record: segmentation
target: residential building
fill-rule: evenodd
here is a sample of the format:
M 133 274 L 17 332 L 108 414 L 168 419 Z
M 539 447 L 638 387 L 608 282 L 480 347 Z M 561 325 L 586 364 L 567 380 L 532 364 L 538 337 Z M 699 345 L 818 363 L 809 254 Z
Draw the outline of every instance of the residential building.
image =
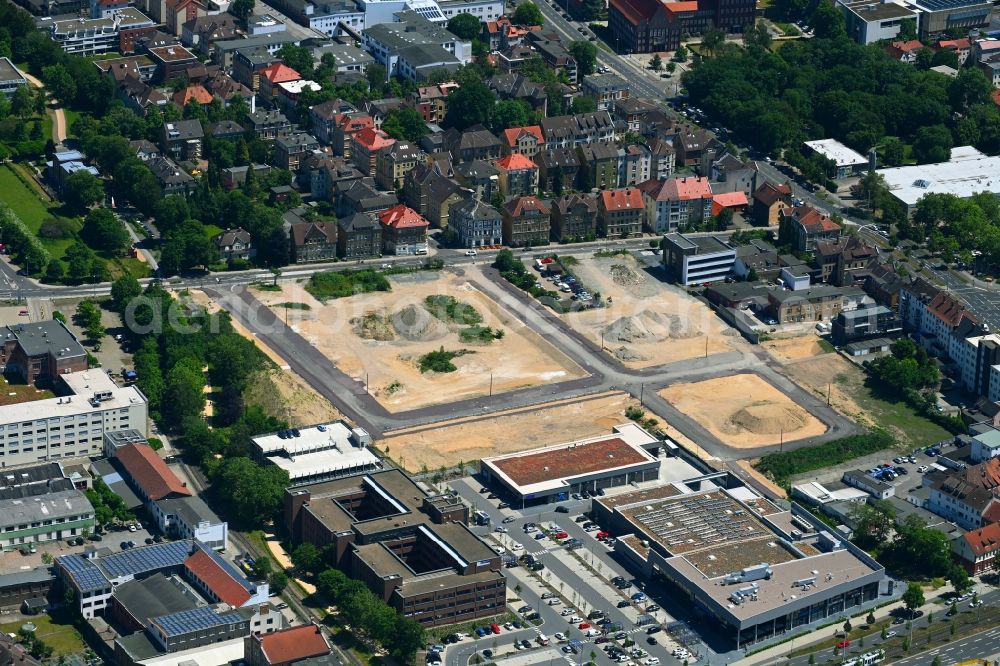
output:
M 418 255 L 427 253 L 427 231 L 430 225 L 428 221 L 411 208 L 403 204 L 399 204 L 382 212 L 378 215 L 382 228 L 382 249 L 384 255 Z
M 949 194 L 964 199 L 981 192 L 1000 194 L 1000 179 L 993 178 L 1000 168 L 1000 156 L 988 156 L 970 146 L 952 148 L 950 161 L 939 163 L 881 169 L 876 172 L 884 178 L 891 194 L 901 203 L 908 214 L 912 214 L 918 201 L 927 194 L 938 193 Z
M 540 31 L 531 31 L 526 35 L 527 40 L 548 67 L 556 71 L 564 73 L 568 82 L 575 85 L 578 81 L 578 73 L 576 60 L 565 47 L 560 39 L 549 39 L 548 37 L 557 35 L 544 34 Z
M 610 238 L 625 238 L 640 234 L 644 223 L 645 209 L 641 190 L 634 188 L 605 190 L 600 193 L 599 206 L 599 212 L 600 230 L 603 236 Z
M 912 39 L 908 40 L 900 40 L 889 43 L 885 47 L 885 51 L 890 58 L 912 65 L 916 63 L 918 52 L 925 48 L 922 42 L 917 39 Z
M 175 160 L 196 160 L 201 159 L 204 131 L 198 119 L 164 122 L 161 137 L 161 147 L 166 155 Z
M 333 196 L 335 202 L 338 217 L 349 216 L 355 213 L 377 213 L 399 203 L 394 192 L 380 192 L 374 188 L 374 183 L 369 177 L 358 180 L 351 179 L 344 183 L 337 182 Z M 379 240 L 378 247 L 382 246 Z M 338 236 L 338 242 L 342 239 Z
M 291 246 L 291 259 L 294 264 L 334 260 L 337 255 L 337 230 L 336 223 L 332 221 L 319 221 L 291 224 L 289 231 Z
M 508 201 L 502 209 L 503 226 L 502 227 L 504 244 L 513 247 L 528 247 L 548 244 L 550 236 L 550 209 L 534 195 L 518 196 Z
M 378 156 L 379 152 L 394 145 L 396 141 L 381 130 L 372 127 L 368 127 L 354 133 L 351 144 L 351 158 L 353 163 L 364 176 L 375 176 L 378 171 Z
M 491 206 L 483 202 L 476 196 L 471 196 L 461 203 L 453 204 L 449 210 L 449 227 L 457 232 L 459 245 L 465 248 L 477 248 L 487 246 L 501 246 L 503 238 L 503 223 L 501 215 Z
M 221 259 L 228 262 L 235 260 L 248 261 L 256 255 L 256 249 L 253 245 L 251 235 L 241 227 L 225 231 L 215 236 L 213 240 Z
M 460 87 L 458 83 L 452 81 L 435 85 L 420 87 L 411 95 L 414 107 L 428 123 L 439 123 L 444 120 L 447 109 L 447 99 L 449 94 Z
M 206 133 L 216 139 L 233 140 L 237 140 L 244 137 L 246 130 L 242 125 L 233 121 L 224 120 L 213 123 L 210 123 L 206 128 Z
M 499 98 L 505 100 L 522 100 L 530 104 L 533 109 L 539 112 L 542 118 L 546 116 L 548 98 L 543 85 L 532 81 L 518 73 L 511 73 L 497 75 L 486 81 L 487 86 L 496 93 Z
M 675 177 L 667 180 L 650 180 L 640 184 L 638 188 L 643 194 L 649 224 L 657 234 L 674 231 L 687 225 L 698 224 L 711 220 L 712 190 L 707 178 L 701 177 Z
M 976 463 L 987 461 L 1000 456 L 1000 430 L 991 428 L 972 437 L 971 446 L 971 460 Z
M 806 289 L 796 290 L 779 290 L 768 292 L 766 312 L 781 324 L 803 322 L 813 322 L 828 321 L 836 317 L 845 307 L 845 301 L 859 290 L 854 290 L 826 285 L 817 285 Z
M 0 481 L 0 547 L 4 551 L 32 547 L 36 544 L 76 537 L 93 530 L 95 525 L 95 510 L 82 491 L 74 487 L 73 482 L 67 477 L 59 463 L 51 462 L 22 467 L 6 467 Z
M 533 195 L 538 191 L 538 167 L 526 156 L 519 153 L 512 153 L 494 162 L 498 170 L 498 181 L 500 192 L 505 196 L 512 196 Z
M 685 286 L 723 280 L 732 274 L 736 256 L 736 248 L 720 238 L 704 236 L 700 237 L 687 236 L 677 233 L 667 233 L 662 242 L 664 267 L 669 275 Z
M 86 351 L 65 324 L 56 320 L 46 320 L 28 324 L 10 324 L 0 328 L 0 335 L 4 336 L 0 354 L 0 366 L 4 374 L 19 378 L 29 385 L 51 388 L 59 383 L 59 377 L 68 373 L 85 371 L 88 367 Z
M 613 189 L 619 186 L 619 178 L 623 153 L 614 142 L 595 142 L 581 145 L 577 149 L 580 159 L 581 171 L 577 178 L 582 190 L 589 190 L 595 188 L 599 190 Z
M 877 338 L 890 338 L 897 337 L 902 334 L 902 323 L 897 314 L 884 306 L 877 306 L 840 312 L 834 320 L 832 326 L 832 341 L 839 347 L 855 341 Z
M 742 192 L 748 199 L 757 188 L 758 172 L 755 163 L 750 160 L 744 161 L 736 155 L 727 151 L 711 163 L 710 178 L 712 182 L 712 190 L 714 194 L 720 194 Z
M 980 575 L 996 569 L 1000 552 L 1000 523 L 992 523 L 983 527 L 965 532 L 962 537 L 952 541 L 952 551 L 970 576 Z
M 937 50 L 949 50 L 955 52 L 958 58 L 959 66 L 964 66 L 972 51 L 971 40 L 967 37 L 959 39 L 942 39 L 937 42 Z
M 596 238 L 597 233 L 598 201 L 595 195 L 585 193 L 564 195 L 552 201 L 550 221 L 552 240 L 559 242 L 570 242 Z
M 285 65 L 281 62 L 275 62 L 263 68 L 259 73 L 259 92 L 262 98 L 269 101 L 278 95 L 280 85 L 286 83 L 290 83 L 302 80 L 301 75 L 295 70 Z
M 397 142 L 378 151 L 376 162 L 377 173 L 376 178 L 376 183 L 385 190 L 396 190 L 401 189 L 404 181 L 405 174 L 414 168 L 424 157 L 424 153 L 417 145 L 407 142 Z
M 18 88 L 23 86 L 27 86 L 27 81 L 23 74 L 16 68 L 8 57 L 0 57 L 0 94 L 4 95 L 8 100 L 11 99 Z
M 222 14 L 206 15 L 186 21 L 182 26 L 181 43 L 187 47 L 198 47 L 199 52 L 206 55 L 210 55 L 214 49 L 215 41 L 234 39 L 237 35 L 237 27 L 235 17 L 227 12 Z
M 976 530 L 993 521 L 984 520 L 984 516 L 1000 494 L 1000 459 L 996 458 L 960 470 L 932 471 L 924 475 L 923 486 L 929 490 L 926 508 L 932 512 L 956 524 L 964 530 Z
M 671 142 L 660 138 L 654 138 L 648 141 L 647 146 L 650 152 L 650 179 L 663 179 L 668 178 L 673 175 L 675 169 L 676 155 L 675 151 Z
M 867 274 L 865 278 L 864 289 L 876 302 L 898 312 L 900 311 L 899 302 L 900 291 L 903 283 L 902 278 L 896 273 L 891 264 L 885 263 L 880 263 L 873 261 L 869 265 Z
M 232 75 L 235 80 L 241 83 L 255 93 L 260 90 L 260 78 L 263 70 L 279 60 L 276 56 L 262 46 L 237 49 L 232 55 Z
M 505 0 L 438 0 L 437 4 L 446 21 L 461 13 L 470 13 L 482 22 L 494 21 L 504 16 L 506 4 Z
M 212 57 L 213 62 L 227 70 L 233 68 L 233 74 L 235 78 L 248 87 L 255 90 L 251 84 L 237 76 L 236 61 L 235 54 L 240 51 L 259 53 L 264 52 L 273 57 L 280 48 L 286 44 L 299 45 L 302 39 L 287 31 L 229 40 L 220 40 L 215 43 L 215 47 Z M 250 75 L 252 80 L 256 77 L 259 81 L 259 69 L 242 72 Z
M 337 234 L 338 256 L 342 259 L 348 259 L 374 257 L 380 256 L 382 247 L 381 227 L 372 214 L 359 212 L 346 218 L 342 218 L 337 220 L 338 230 Z
M 193 177 L 186 172 L 175 162 L 165 157 L 154 157 L 146 161 L 146 165 L 157 179 L 164 195 L 189 193 L 194 190 L 196 183 Z
M 716 154 L 713 146 L 715 140 L 709 133 L 699 128 L 686 126 L 679 129 L 673 140 L 677 163 L 681 166 L 698 168 L 706 163 L 710 166 Z M 700 170 L 702 175 L 709 175 L 710 170 Z
M 291 131 L 291 124 L 281 111 L 273 110 L 256 109 L 247 115 L 247 125 L 249 130 L 253 131 L 257 138 L 265 140 L 272 140 Z
M 753 192 L 752 199 L 751 214 L 757 225 L 772 227 L 778 227 L 785 209 L 791 209 L 791 189 L 788 183 L 777 185 L 766 181 Z
M 537 125 L 511 128 L 504 130 L 502 149 L 504 156 L 513 153 L 519 153 L 529 158 L 533 157 L 544 148 L 545 142 L 541 127 Z
M 498 138 L 482 126 L 477 125 L 460 132 L 452 128 L 445 132 L 444 141 L 445 148 L 450 152 L 456 162 L 470 162 L 480 160 L 488 161 L 498 159 L 501 154 L 502 143 Z
M 629 98 L 629 85 L 620 77 L 613 74 L 594 74 L 584 77 L 581 86 L 581 90 L 584 96 L 594 100 L 598 110 L 614 111 L 618 103 Z
M 554 148 L 575 147 L 590 143 L 602 141 L 607 142 L 614 141 L 616 137 L 616 125 L 607 110 L 569 116 L 561 116 L 542 119 L 540 123 L 547 148 Z
M 438 626 L 493 616 L 506 605 L 505 583 L 498 555 L 467 527 L 468 508 L 450 496 L 428 495 L 397 469 L 287 489 L 284 498 L 284 523 L 294 543 L 307 542 L 320 547 L 329 546 L 332 559 L 402 615 L 428 626 Z
M 246 180 L 248 172 L 252 166 L 240 166 L 242 167 L 231 167 L 222 170 L 222 184 L 225 189 L 233 189 L 237 187 L 242 187 Z M 270 165 L 260 164 L 252 164 L 255 177 L 259 180 L 267 175 L 271 170 Z
M 838 286 L 859 285 L 864 283 L 869 272 L 868 266 L 878 257 L 878 248 L 868 244 L 856 237 L 851 236 L 833 241 L 823 241 L 816 244 L 814 263 L 821 269 L 821 280 Z
M 403 184 L 403 201 L 423 216 L 428 218 L 435 227 L 434 220 L 428 217 L 430 205 L 430 189 L 439 179 L 450 180 L 449 176 L 452 175 L 449 158 L 445 164 L 433 159 L 428 159 L 419 163 L 415 167 L 405 174 Z M 456 183 L 455 189 L 459 188 Z
M 157 67 L 154 79 L 157 83 L 168 84 L 177 79 L 184 78 L 187 69 L 198 62 L 197 55 L 177 44 L 147 48 L 145 52 Z
M 117 11 L 113 17 L 89 18 L 64 18 L 58 17 L 41 25 L 49 32 L 51 39 L 67 53 L 84 56 L 92 56 L 110 52 L 131 53 L 135 50 L 135 42 L 138 37 L 154 32 L 156 23 L 133 7 L 126 7 Z
M 743 280 L 751 281 L 751 277 L 761 280 L 774 281 L 778 276 L 780 269 L 780 262 L 776 248 L 766 241 L 759 239 L 754 239 L 749 244 L 736 247 L 736 258 L 733 271 L 735 276 Z
M 533 160 L 539 168 L 539 187 L 541 191 L 554 192 L 560 192 L 574 188 L 579 176 L 581 164 L 577 151 L 573 148 L 545 148 L 536 154 Z
M 455 179 L 463 186 L 472 190 L 479 199 L 486 201 L 491 201 L 495 194 L 499 193 L 499 169 L 490 162 L 477 160 L 458 164 L 454 169 Z
M 245 638 L 245 662 L 247 666 L 290 666 L 304 661 L 304 666 L 314 659 L 323 657 L 331 653 L 331 647 L 319 625 L 310 623 L 264 634 L 253 633 Z
M 779 237 L 783 243 L 791 243 L 798 252 L 810 252 L 815 251 L 818 243 L 825 241 L 836 241 L 840 239 L 841 227 L 826 215 L 807 205 L 781 210 L 780 219 Z
M 919 27 L 920 13 L 913 8 L 891 2 L 880 2 L 876 3 L 853 0 L 838 0 L 837 5 L 845 16 L 847 32 L 853 39 L 863 45 L 898 39 L 904 27 L 908 22 L 915 35 Z
M 426 217 L 433 227 L 444 229 L 448 227 L 451 206 L 461 203 L 468 196 L 472 194 L 468 190 L 464 190 L 452 180 L 439 175 L 431 183 L 428 189 L 429 200 Z
M 870 160 L 835 139 L 822 139 L 824 140 L 807 141 L 803 143 L 811 152 L 822 156 L 836 165 L 836 178 L 844 178 L 852 175 L 856 175 L 868 169 L 870 165 Z
M 618 180 L 620 186 L 635 186 L 650 179 L 650 175 L 652 158 L 649 150 L 644 144 L 630 144 L 623 147 L 619 154 L 619 173 Z
M 277 166 L 293 173 L 297 171 L 302 160 L 311 154 L 320 150 L 320 144 L 313 135 L 303 132 L 296 132 L 275 137 L 274 146 L 274 159 Z
M 359 111 L 352 113 L 347 113 L 340 115 L 332 129 L 330 143 L 335 154 L 349 158 L 353 158 L 352 151 L 354 136 L 362 130 L 375 127 L 375 121 L 368 113 Z

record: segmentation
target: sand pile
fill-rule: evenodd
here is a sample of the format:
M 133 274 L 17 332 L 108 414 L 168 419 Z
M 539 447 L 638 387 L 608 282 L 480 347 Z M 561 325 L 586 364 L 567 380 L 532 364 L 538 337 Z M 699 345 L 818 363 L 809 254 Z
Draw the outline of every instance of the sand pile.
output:
M 395 335 L 393 329 L 386 320 L 385 315 L 377 312 L 367 312 L 363 316 L 354 318 L 350 322 L 352 325 L 354 333 L 363 339 L 382 341 L 391 341 L 395 339 Z
M 807 424 L 807 419 L 802 409 L 797 406 L 776 404 L 768 401 L 762 401 L 747 406 L 734 413 L 730 418 L 727 424 L 734 432 L 747 431 L 756 434 L 778 434 L 782 432 L 788 433 L 798 430 Z
M 603 329 L 603 333 L 605 341 L 616 343 L 656 342 L 670 338 L 678 339 L 699 336 L 700 332 L 690 329 L 678 315 L 672 314 L 664 314 L 653 311 L 647 311 L 635 316 L 621 317 Z
M 611 350 L 614 357 L 623 362 L 638 361 L 642 361 L 647 360 L 647 357 L 632 350 L 623 345 Z
M 408 341 L 429 341 L 441 338 L 448 333 L 448 326 L 433 316 L 421 305 L 412 304 L 406 306 L 391 316 L 391 324 L 396 333 Z
M 636 272 L 627 266 L 620 264 L 614 264 L 609 268 L 609 273 L 613 281 L 617 284 L 623 286 L 636 286 L 643 282 L 642 277 Z

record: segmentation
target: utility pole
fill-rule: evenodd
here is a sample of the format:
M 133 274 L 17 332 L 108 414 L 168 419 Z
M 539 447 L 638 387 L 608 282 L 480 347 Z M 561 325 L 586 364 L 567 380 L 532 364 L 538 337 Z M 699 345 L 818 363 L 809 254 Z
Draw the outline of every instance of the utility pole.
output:
M 827 405 L 830 406 L 831 402 L 831 393 L 832 383 L 828 383 L 827 401 Z
M 492 396 L 493 386 L 493 373 L 490 373 L 490 381 L 489 394 L 490 398 Z

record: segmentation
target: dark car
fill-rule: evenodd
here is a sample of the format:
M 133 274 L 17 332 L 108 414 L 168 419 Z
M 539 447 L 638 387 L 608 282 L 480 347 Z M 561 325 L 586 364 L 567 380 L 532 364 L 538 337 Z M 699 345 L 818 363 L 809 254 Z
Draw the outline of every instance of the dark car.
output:
M 498 505 L 498 509 L 502 509 L 509 508 L 509 503 L 504 502 L 500 502 Z
M 646 642 L 650 645 L 657 645 L 657 641 L 655 637 L 653 636 L 648 636 L 646 640 Z
M 617 603 L 617 608 L 625 608 L 629 606 L 630 606 L 630 602 L 627 600 L 622 600 Z
M 609 638 L 605 636 L 600 636 L 595 639 L 595 644 L 600 644 L 609 642 Z
M 652 626 L 650 626 L 646 631 L 646 633 L 651 635 L 657 633 L 658 633 L 663 630 L 660 626 L 656 625 Z
M 558 513 L 569 513 L 569 509 L 566 507 L 562 505 L 556 507 L 555 512 Z

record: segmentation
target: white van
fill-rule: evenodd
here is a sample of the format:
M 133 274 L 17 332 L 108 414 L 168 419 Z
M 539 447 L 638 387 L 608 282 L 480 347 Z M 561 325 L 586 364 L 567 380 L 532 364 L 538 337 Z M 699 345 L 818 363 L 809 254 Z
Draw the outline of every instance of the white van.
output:
M 586 630 L 585 635 L 587 637 L 595 637 L 600 635 L 601 633 L 600 631 L 594 628 L 591 628 Z
M 550 641 L 548 637 L 544 634 L 539 634 L 536 640 L 540 645 L 548 645 Z

